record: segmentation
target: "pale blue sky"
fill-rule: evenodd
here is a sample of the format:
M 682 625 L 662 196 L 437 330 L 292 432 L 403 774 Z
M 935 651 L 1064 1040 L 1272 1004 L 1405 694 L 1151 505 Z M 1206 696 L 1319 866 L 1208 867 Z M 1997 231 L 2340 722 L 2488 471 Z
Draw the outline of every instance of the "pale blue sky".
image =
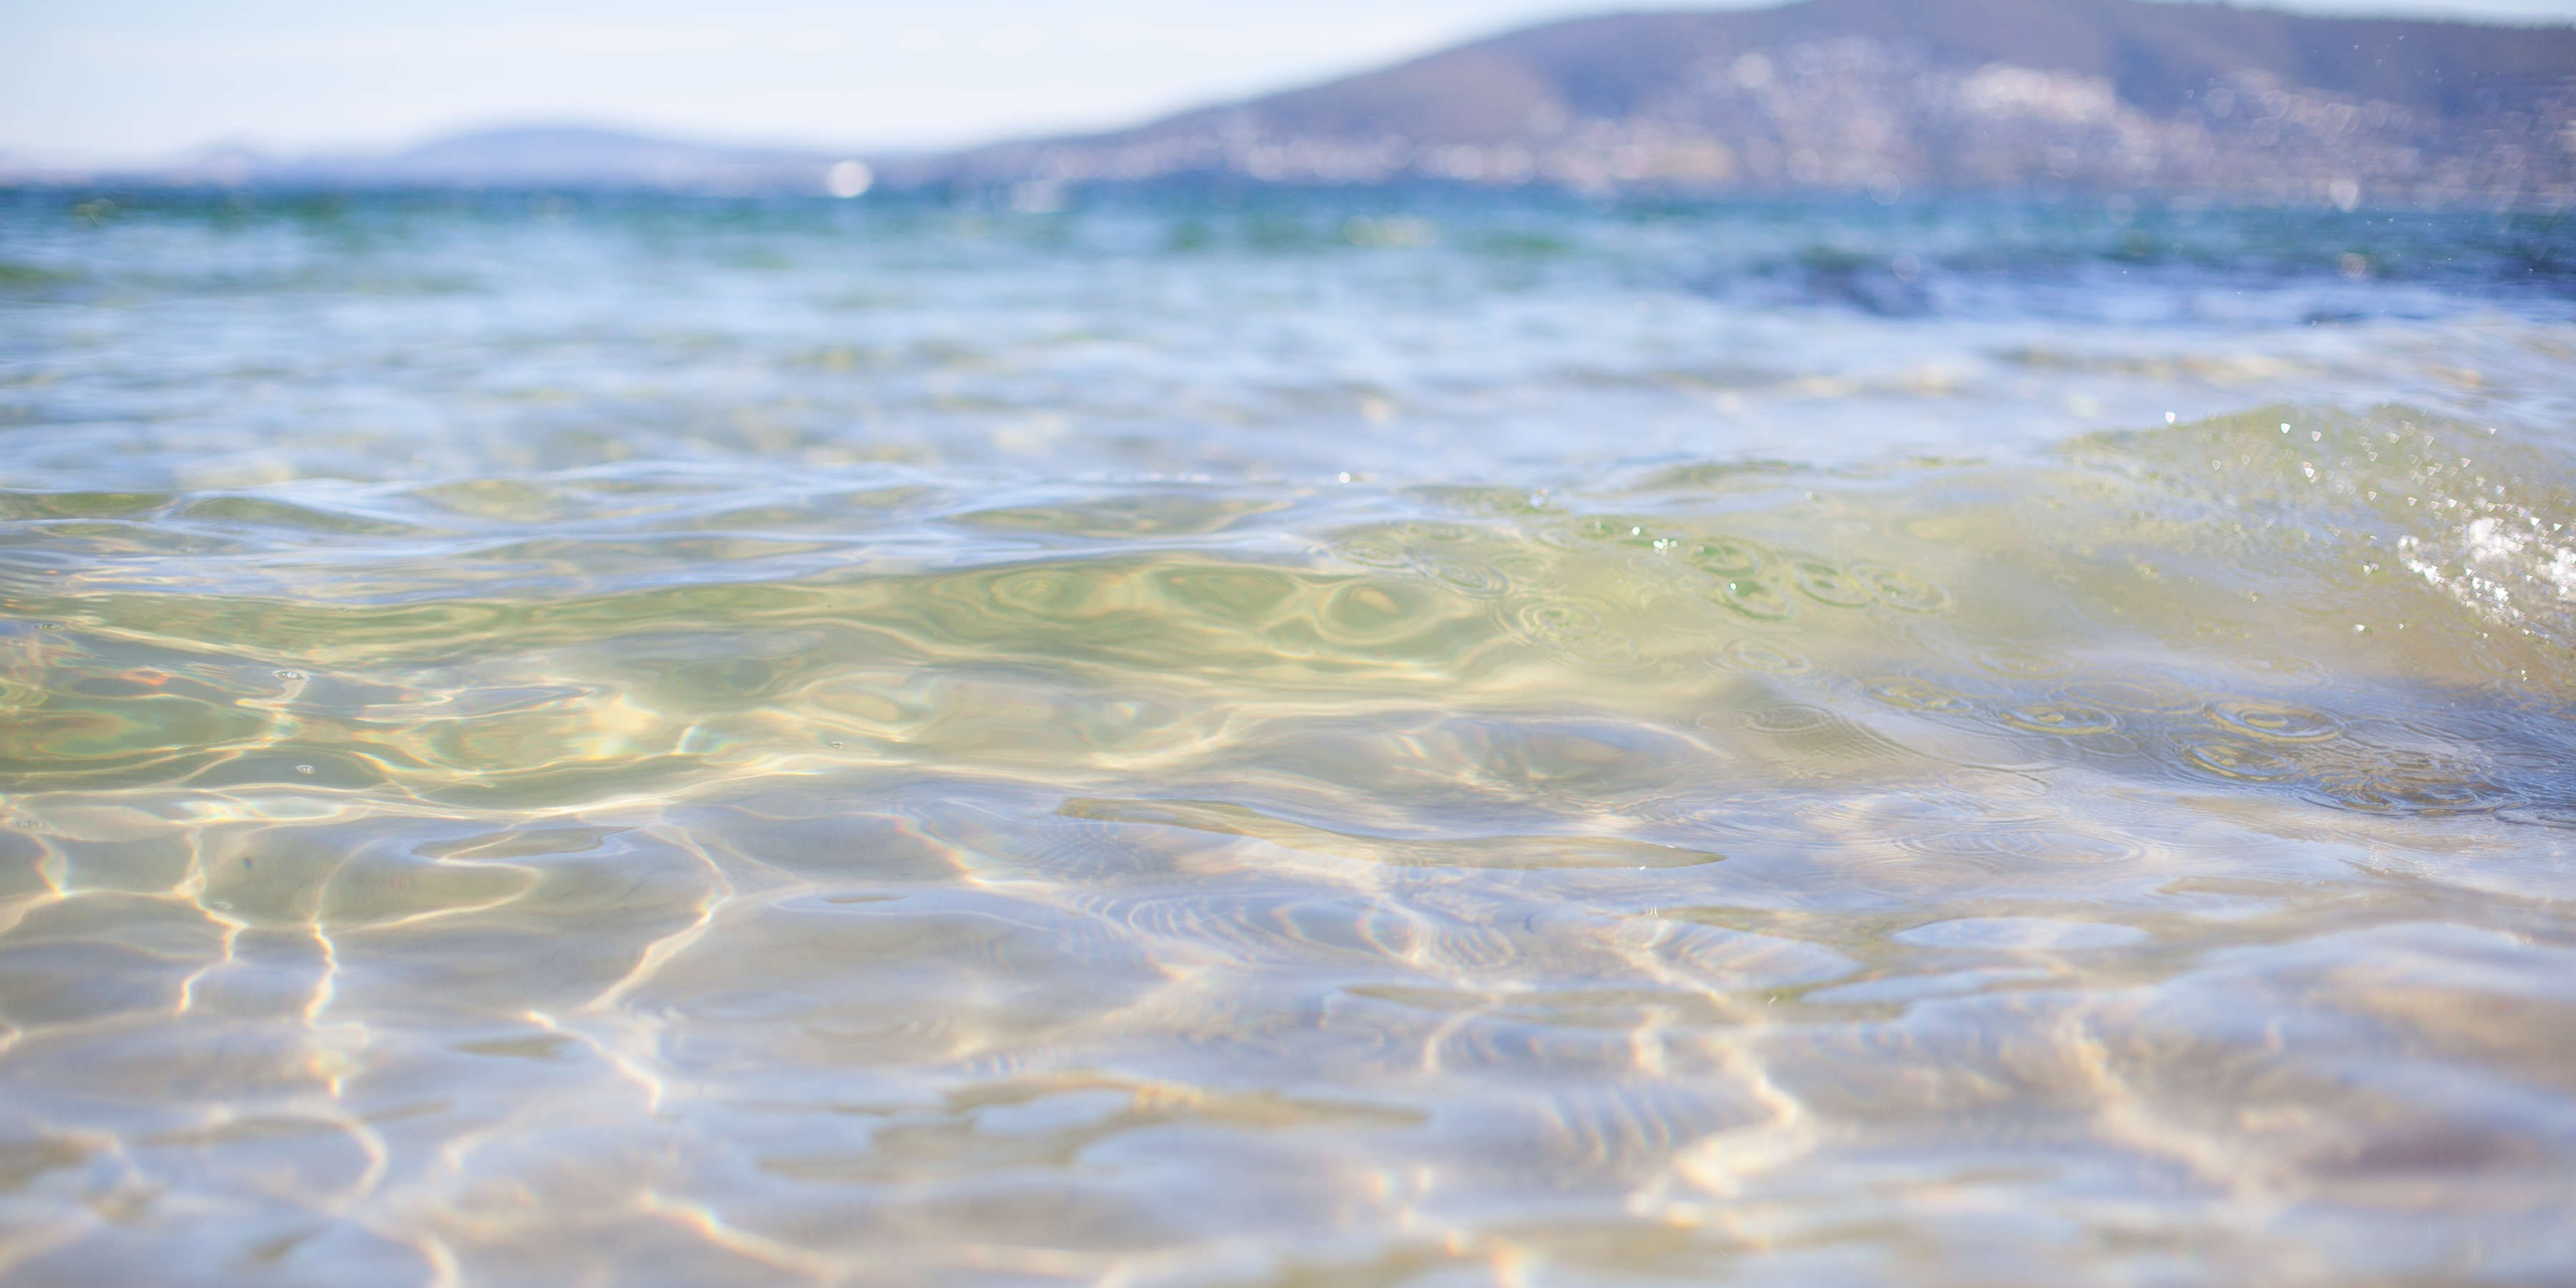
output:
M 1526 22 L 1599 9 L 1661 7 L 1650 0 L 1308 0 L 1247 8 L 1167 0 L 947 0 L 946 4 L 743 0 L 724 6 L 656 0 L 450 0 L 432 5 L 302 0 L 0 0 L 0 154 L 59 161 L 144 159 L 227 139 L 291 151 L 400 144 L 462 126 L 528 120 L 624 123 L 706 137 L 831 145 L 947 144 L 1022 132 L 1123 123 L 1165 110 L 1353 69 Z M 2326 12 L 2464 15 L 2535 21 L 2576 20 L 2576 0 L 2293 0 L 2283 6 Z

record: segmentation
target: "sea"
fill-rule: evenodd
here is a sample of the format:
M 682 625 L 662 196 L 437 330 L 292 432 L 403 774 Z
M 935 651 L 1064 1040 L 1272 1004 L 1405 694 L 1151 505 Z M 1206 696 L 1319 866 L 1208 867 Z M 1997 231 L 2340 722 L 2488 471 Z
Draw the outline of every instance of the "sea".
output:
M 0 1279 L 29 1284 L 1344 1286 L 2541 1284 L 2576 1274 L 2576 218 L 2544 212 L 2261 209 L 2112 198 L 1713 202 L 1431 188 L 1301 190 L 1214 185 L 798 198 L 564 192 L 0 191 Z

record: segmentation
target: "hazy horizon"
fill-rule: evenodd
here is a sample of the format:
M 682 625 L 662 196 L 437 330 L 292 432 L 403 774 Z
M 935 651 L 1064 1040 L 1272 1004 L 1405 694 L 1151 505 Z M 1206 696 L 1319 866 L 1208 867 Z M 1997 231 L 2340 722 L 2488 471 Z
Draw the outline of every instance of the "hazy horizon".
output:
M 1410 0 L 1402 6 L 1323 0 L 1290 11 L 1214 14 L 1162 0 L 1128 0 L 1071 11 L 1026 0 L 972 0 L 933 19 L 878 6 L 829 9 L 775 0 L 717 18 L 683 5 L 556 4 L 537 14 L 487 0 L 467 0 L 433 22 L 393 12 L 352 12 L 305 0 L 267 0 L 211 14 L 160 0 L 113 0 L 106 4 L 21 9 L 0 20 L 0 154 L 41 164 L 132 164 L 229 144 L 291 154 L 391 149 L 462 131 L 506 125 L 592 125 L 729 143 L 854 150 L 936 148 L 1012 136 L 1123 125 L 1207 101 L 1235 98 L 1347 73 L 1516 26 L 1622 7 L 1525 0 Z M 2537 22 L 2576 19 L 2576 0 L 2294 0 L 2260 6 L 2320 14 Z M 1680 7 L 1749 9 L 1758 3 L 1719 3 Z

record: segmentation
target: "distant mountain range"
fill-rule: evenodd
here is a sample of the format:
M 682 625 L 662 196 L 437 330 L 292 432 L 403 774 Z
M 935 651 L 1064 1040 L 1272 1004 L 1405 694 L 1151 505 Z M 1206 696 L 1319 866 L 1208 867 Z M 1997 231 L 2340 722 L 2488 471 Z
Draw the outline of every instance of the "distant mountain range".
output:
M 812 190 L 821 187 L 830 168 L 843 158 L 809 152 L 692 142 L 592 126 L 524 126 L 459 133 L 394 153 L 279 157 L 243 147 L 215 147 L 150 172 L 150 177 L 169 182 L 273 186 L 602 187 L 722 191 Z
M 1612 14 L 1535 26 L 1330 83 L 1188 112 L 1115 133 L 1016 142 L 889 167 L 895 180 L 1032 178 L 1069 183 L 1199 174 L 1324 183 L 1428 178 L 1487 183 L 1769 191 L 2130 190 L 2295 201 L 2576 200 L 2576 28 L 2312 17 L 2222 5 L 2116 0 L 1805 0 L 1759 11 Z
M 2341 204 L 2576 204 L 2576 28 L 2313 17 L 2217 4 L 2110 0 L 1805 0 L 1761 10 L 1611 14 L 1534 26 L 1329 83 L 1185 112 L 1119 132 L 1009 142 L 952 154 L 868 157 L 875 178 L 896 187 L 1009 184 L 1048 193 L 1067 185 L 1193 177 L 1317 185 L 1419 180 L 1611 190 L 1898 193 L 2077 191 Z M 278 159 L 240 151 L 212 152 L 151 176 L 186 182 L 515 186 L 604 185 L 700 190 L 840 190 L 864 187 L 872 171 L 823 153 L 696 144 L 594 128 L 526 128 L 463 134 L 391 155 Z

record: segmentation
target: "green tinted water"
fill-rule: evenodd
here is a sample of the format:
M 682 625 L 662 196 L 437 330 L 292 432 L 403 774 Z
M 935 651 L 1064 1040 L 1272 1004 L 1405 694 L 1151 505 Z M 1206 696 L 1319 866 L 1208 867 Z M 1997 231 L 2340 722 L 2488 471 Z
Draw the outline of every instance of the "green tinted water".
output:
M 539 221 L 465 210 L 309 227 L 180 210 L 79 231 L 31 198 L 10 258 L 66 268 L 8 299 L 12 393 L 0 563 L 0 1265 L 25 1282 L 1461 1284 L 2547 1281 L 2576 1263 L 2564 1217 L 2576 1147 L 2574 519 L 2562 416 L 2576 385 L 2556 296 L 2504 275 L 2355 283 L 2339 262 L 2021 275 L 1936 255 L 1922 309 L 1879 317 L 1839 287 L 1733 264 L 1709 286 L 1662 270 L 1763 239 L 1785 216 L 1430 209 L 1432 246 L 1330 249 L 1339 209 L 1307 243 L 1171 250 L 1150 204 L 1004 231 L 881 225 L 678 205 Z M 1864 250 L 2008 238 L 1903 211 L 1858 219 Z M 2248 215 L 2180 238 L 2212 262 L 2264 226 Z M 1574 248 L 1540 257 L 1476 220 L 1543 227 Z M 380 299 L 366 282 L 451 272 L 452 286 Z

